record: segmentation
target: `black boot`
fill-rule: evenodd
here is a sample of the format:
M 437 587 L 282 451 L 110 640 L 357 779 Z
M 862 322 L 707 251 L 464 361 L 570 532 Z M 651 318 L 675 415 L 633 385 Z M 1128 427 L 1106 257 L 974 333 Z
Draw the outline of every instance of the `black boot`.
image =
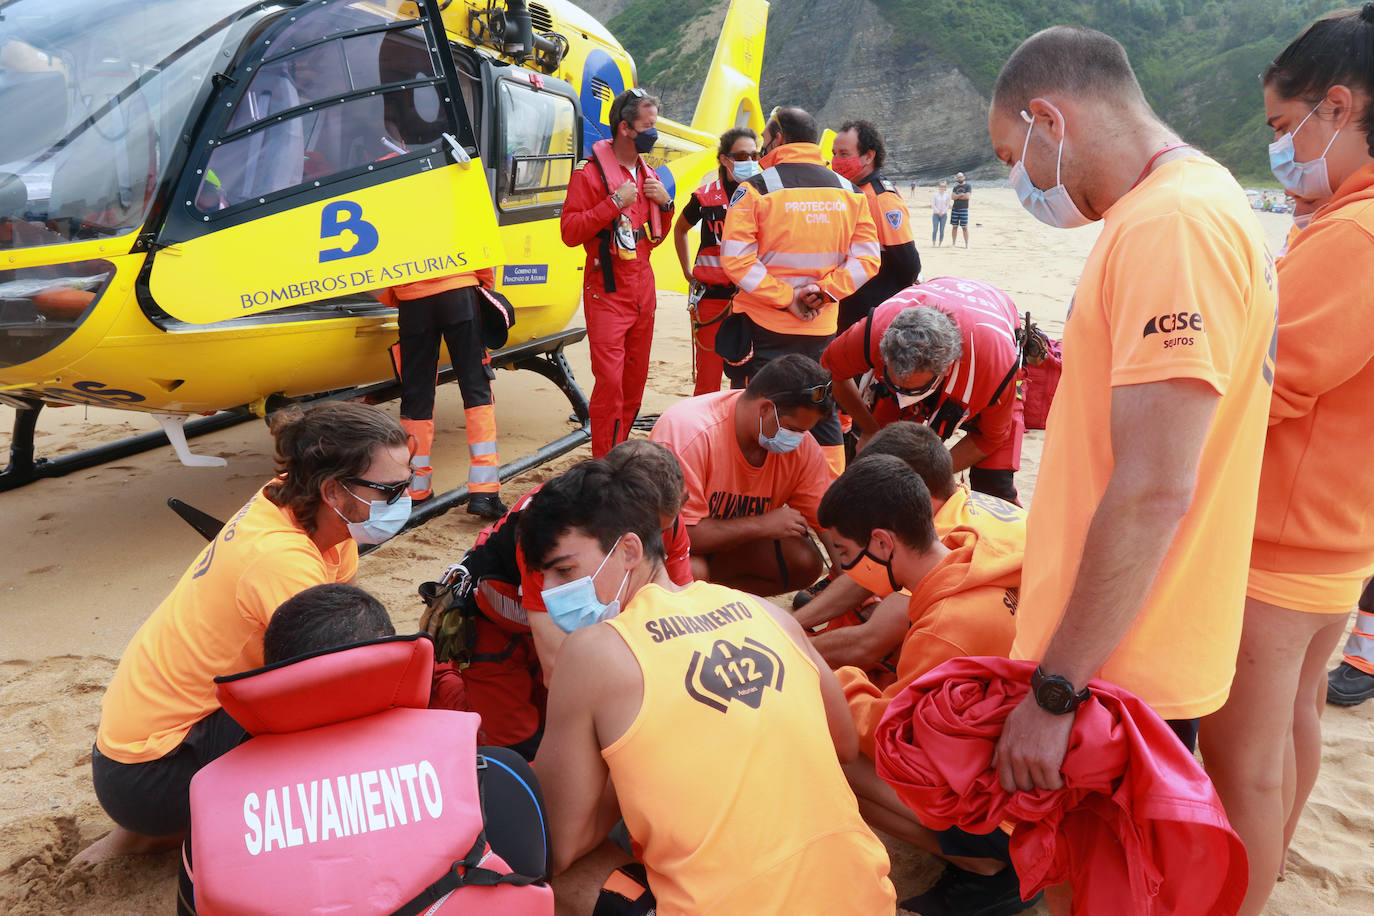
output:
M 1327 702 L 1333 705 L 1344 706 L 1355 706 L 1374 696 L 1374 677 L 1343 661 L 1328 674 L 1328 685 Z
M 467 513 L 489 520 L 497 520 L 505 516 L 509 510 L 502 502 L 497 494 L 484 493 L 470 496 L 465 508 Z

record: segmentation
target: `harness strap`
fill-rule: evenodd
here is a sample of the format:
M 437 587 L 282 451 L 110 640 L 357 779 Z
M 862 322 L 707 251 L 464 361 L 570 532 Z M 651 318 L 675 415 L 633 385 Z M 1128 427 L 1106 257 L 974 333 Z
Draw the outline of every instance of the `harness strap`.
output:
M 526 886 L 541 883 L 541 879 L 510 873 L 500 873 L 478 865 L 486 857 L 486 846 L 485 829 L 479 833 L 473 846 L 462 860 L 455 862 L 445 874 L 395 911 L 391 916 L 420 916 L 454 890 L 467 886 L 481 886 L 488 887 L 500 885 Z
M 988 403 L 991 405 L 997 402 L 1007 387 L 1013 380 L 1017 372 L 1022 368 L 1023 358 L 1022 354 L 1018 351 L 1018 356 L 1007 374 L 999 384 L 993 393 Z
M 877 373 L 877 367 L 874 363 L 871 357 L 871 339 L 874 316 L 874 310 L 870 310 L 865 319 L 865 323 L 863 339 L 863 351 L 865 360 L 870 369 Z
M 703 322 L 698 321 L 695 317 L 696 309 L 692 309 L 691 325 L 694 331 L 704 329 L 723 321 L 733 313 L 733 309 L 731 304 L 727 304 L 720 314 L 710 320 Z
M 499 653 L 474 653 L 470 655 L 470 662 L 484 662 L 497 663 L 508 659 L 521 644 L 523 634 L 511 634 L 506 645 Z

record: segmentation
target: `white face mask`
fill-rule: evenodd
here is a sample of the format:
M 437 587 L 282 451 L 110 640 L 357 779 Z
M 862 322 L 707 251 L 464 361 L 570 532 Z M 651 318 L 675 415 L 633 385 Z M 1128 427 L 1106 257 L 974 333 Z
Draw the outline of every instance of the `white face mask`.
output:
M 330 506 L 346 524 L 350 536 L 358 543 L 366 545 L 380 544 L 399 533 L 409 518 L 412 501 L 409 495 L 403 495 L 394 502 L 389 504 L 384 500 L 364 500 L 345 487 L 345 491 L 355 499 L 369 506 L 369 518 L 362 522 L 353 522 L 335 507 Z
M 762 171 L 757 161 L 753 160 L 743 160 L 745 161 L 732 162 L 732 174 L 734 179 L 737 183 L 745 181 Z
M 765 435 L 763 431 L 763 418 L 760 416 L 760 430 L 758 436 L 758 442 L 766 451 L 777 454 L 783 454 L 793 451 L 800 446 L 805 437 L 806 433 L 794 431 L 781 426 L 780 416 L 774 404 L 775 420 L 778 426 L 777 432 L 772 436 Z
M 1286 190 L 1296 197 L 1311 200 L 1324 200 L 1332 196 L 1333 192 L 1330 184 L 1325 157 L 1340 131 L 1336 131 L 1319 158 L 1302 162 L 1296 161 L 1293 138 L 1320 107 L 1320 102 L 1303 120 L 1297 127 L 1269 145 L 1268 149 L 1272 172 Z
M 1011 184 L 1024 208 L 1042 222 L 1056 228 L 1073 228 L 1085 225 L 1091 222 L 1077 207 L 1060 179 L 1064 138 L 1060 139 L 1056 169 L 1056 185 L 1047 191 L 1037 188 L 1029 177 L 1024 165 L 1029 139 L 1035 118 L 1030 117 L 1021 157 L 1010 173 Z M 1022 117 L 1028 117 L 1023 110 Z

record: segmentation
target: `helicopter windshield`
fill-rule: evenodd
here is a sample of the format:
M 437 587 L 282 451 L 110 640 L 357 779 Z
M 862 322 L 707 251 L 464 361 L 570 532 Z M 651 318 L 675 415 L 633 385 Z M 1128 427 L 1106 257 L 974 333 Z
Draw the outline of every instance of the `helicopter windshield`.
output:
M 0 249 L 33 247 L 122 234 L 140 227 L 187 119 L 188 113 L 204 82 L 229 59 L 215 56 L 246 0 L 15 0 L 0 8 Z M 252 7 L 250 15 L 267 15 L 283 8 L 266 2 Z

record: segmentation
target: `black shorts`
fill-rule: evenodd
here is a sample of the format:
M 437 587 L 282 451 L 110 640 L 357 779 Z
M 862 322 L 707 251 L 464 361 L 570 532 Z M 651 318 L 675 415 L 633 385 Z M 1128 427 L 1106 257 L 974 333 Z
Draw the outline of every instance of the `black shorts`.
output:
M 186 832 L 190 822 L 189 787 L 192 777 L 204 766 L 235 747 L 248 737 L 247 732 L 222 708 L 196 722 L 180 745 L 159 759 L 135 764 L 126 764 L 112 760 L 93 747 L 92 752 L 93 783 L 99 803 L 115 823 L 129 831 L 146 836 L 166 836 Z

